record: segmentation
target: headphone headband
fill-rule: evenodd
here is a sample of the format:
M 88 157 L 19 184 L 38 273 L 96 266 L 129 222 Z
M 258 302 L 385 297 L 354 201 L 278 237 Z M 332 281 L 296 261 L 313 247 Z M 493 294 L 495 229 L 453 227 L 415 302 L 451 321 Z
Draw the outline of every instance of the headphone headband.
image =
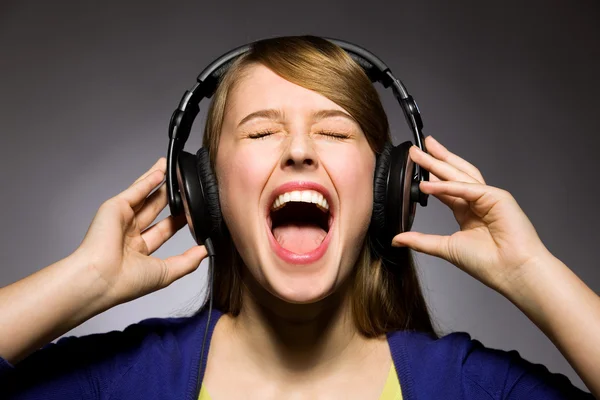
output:
M 182 200 L 177 189 L 176 169 L 178 154 L 183 148 L 189 136 L 193 122 L 199 111 L 199 104 L 202 99 L 212 97 L 222 77 L 237 58 L 251 50 L 255 41 L 238 47 L 222 55 L 210 64 L 198 75 L 196 84 L 189 90 L 185 92 L 177 108 L 172 114 L 169 126 L 169 143 L 167 161 L 167 187 L 170 210 L 172 215 L 179 215 L 183 210 Z M 386 88 L 391 86 L 394 94 L 403 110 L 406 119 L 414 135 L 415 143 L 421 150 L 426 151 L 422 131 L 423 125 L 419 109 L 415 101 L 400 80 L 395 77 L 383 61 L 367 50 L 355 44 L 337 39 L 323 37 L 327 40 L 344 49 L 351 58 L 361 66 L 372 82 L 379 82 Z M 414 179 L 420 181 L 429 180 L 429 172 L 415 164 Z M 427 196 L 420 196 L 419 203 L 423 206 L 427 206 Z

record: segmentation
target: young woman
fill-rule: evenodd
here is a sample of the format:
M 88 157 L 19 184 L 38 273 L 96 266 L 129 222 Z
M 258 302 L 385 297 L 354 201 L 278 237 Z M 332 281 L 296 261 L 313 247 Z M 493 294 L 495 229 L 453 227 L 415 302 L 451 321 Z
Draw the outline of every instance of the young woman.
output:
M 564 375 L 550 373 L 544 366 L 527 362 L 516 353 L 486 348 L 463 331 L 440 337 L 432 326 L 409 249 L 443 258 L 515 303 L 557 346 L 594 395 L 600 395 L 600 298 L 543 245 L 535 230 L 510 193 L 486 184 L 479 170 L 430 137 L 425 138 L 429 155 L 412 146 L 409 156 L 430 173 L 430 182 L 422 182 L 421 190 L 437 198 L 452 210 L 461 230 L 447 237 L 405 231 L 393 239 L 400 265 L 384 263 L 369 241 L 373 204 L 373 179 L 377 156 L 391 139 L 386 116 L 376 91 L 362 69 L 342 49 L 323 39 L 306 36 L 261 41 L 248 53 L 235 61 L 220 83 L 209 108 L 203 146 L 208 149 L 218 185 L 225 235 L 218 241 L 214 282 L 214 309 L 208 321 L 206 304 L 193 317 L 148 319 L 119 332 L 64 338 L 53 344 L 46 344 L 84 321 L 112 307 L 160 289 L 196 269 L 208 252 L 201 245 L 162 261 L 150 255 L 187 223 L 184 216 L 170 217 L 151 225 L 167 202 L 164 180 L 166 161 L 164 157 L 123 192 L 102 204 L 80 246 L 71 255 L 0 291 L 0 398 L 170 399 L 401 399 L 559 399 L 594 398 L 573 386 Z M 203 332 L 209 332 L 204 361 L 200 366 Z

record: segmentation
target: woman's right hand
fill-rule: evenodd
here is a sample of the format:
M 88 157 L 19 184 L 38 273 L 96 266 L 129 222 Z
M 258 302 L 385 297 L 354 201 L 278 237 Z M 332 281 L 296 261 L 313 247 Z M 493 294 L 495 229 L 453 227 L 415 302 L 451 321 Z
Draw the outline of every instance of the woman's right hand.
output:
M 162 259 L 150 256 L 156 250 L 186 224 L 185 214 L 174 217 L 170 216 L 149 227 L 168 202 L 167 197 L 166 182 L 161 183 L 165 177 L 166 167 L 166 158 L 162 157 L 147 172 L 140 177 L 126 190 L 107 200 L 101 205 L 92 221 L 82 242 L 76 251 L 97 277 L 96 281 L 105 292 L 105 306 L 110 307 L 129 301 L 165 287 L 180 278 L 194 271 L 208 254 L 204 246 L 194 246 L 182 254 Z M 149 195 L 159 184 L 159 189 Z

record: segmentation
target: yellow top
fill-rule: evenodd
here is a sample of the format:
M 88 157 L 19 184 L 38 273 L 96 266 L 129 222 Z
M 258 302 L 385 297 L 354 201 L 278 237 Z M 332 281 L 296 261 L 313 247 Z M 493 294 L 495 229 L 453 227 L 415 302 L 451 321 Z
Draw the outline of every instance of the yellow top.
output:
M 400 385 L 394 364 L 392 363 L 388 376 L 387 380 L 379 400 L 403 400 L 401 392 Z M 204 386 L 202 385 L 198 400 L 211 400 L 209 395 Z

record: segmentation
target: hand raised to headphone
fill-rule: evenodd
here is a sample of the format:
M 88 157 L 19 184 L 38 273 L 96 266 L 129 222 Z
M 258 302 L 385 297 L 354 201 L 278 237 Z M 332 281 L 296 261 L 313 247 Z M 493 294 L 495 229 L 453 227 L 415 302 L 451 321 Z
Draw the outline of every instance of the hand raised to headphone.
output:
M 412 146 L 409 153 L 412 160 L 430 172 L 430 182 L 421 182 L 420 187 L 423 192 L 434 196 L 451 209 L 461 230 L 449 236 L 427 234 L 411 231 L 396 235 L 392 241 L 392 246 L 406 246 L 417 251 L 445 259 L 488 286 L 501 292 L 524 273 L 523 269 L 530 262 L 541 256 L 549 253 L 541 241 L 534 227 L 511 194 L 506 190 L 486 185 L 480 171 L 470 163 L 449 151 L 429 135 L 424 141 L 429 154 L 423 152 L 416 146 Z
M 149 256 L 186 224 L 185 214 L 174 218 L 170 216 L 149 227 L 154 220 L 167 204 L 166 183 L 161 181 L 165 178 L 166 159 L 162 156 L 153 167 L 141 176 L 126 190 L 107 200 L 101 205 L 77 251 L 98 277 L 98 283 L 103 286 L 107 307 L 114 306 L 166 287 L 176 280 L 194 271 L 207 254 L 205 246 L 194 246 L 182 254 L 162 259 Z M 160 184 L 159 189 L 149 195 Z

